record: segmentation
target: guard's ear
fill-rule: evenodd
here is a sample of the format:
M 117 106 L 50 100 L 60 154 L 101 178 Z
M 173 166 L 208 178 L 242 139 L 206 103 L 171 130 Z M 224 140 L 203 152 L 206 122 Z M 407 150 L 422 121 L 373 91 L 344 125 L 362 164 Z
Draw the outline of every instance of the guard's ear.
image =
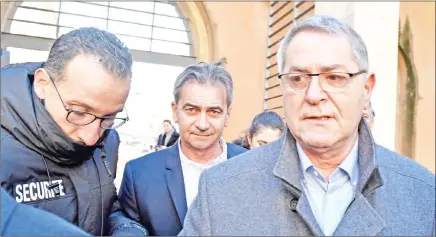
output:
M 34 80 L 33 84 L 34 90 L 39 99 L 43 100 L 45 99 L 47 90 L 51 83 L 52 83 L 48 75 L 47 71 L 43 68 L 40 68 L 36 70 L 34 74 Z

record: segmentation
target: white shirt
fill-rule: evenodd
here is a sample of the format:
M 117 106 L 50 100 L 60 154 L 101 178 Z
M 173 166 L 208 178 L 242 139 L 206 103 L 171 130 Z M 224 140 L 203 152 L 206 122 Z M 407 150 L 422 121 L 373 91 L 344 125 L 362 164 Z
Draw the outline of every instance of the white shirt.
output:
M 308 198 L 311 209 L 316 219 L 318 224 L 325 235 L 329 236 L 333 234 L 340 222 L 346 210 L 354 198 L 356 188 L 359 177 L 358 154 L 358 138 L 357 138 L 353 147 L 348 155 L 340 165 L 329 177 L 328 183 L 313 164 L 304 152 L 301 146 L 297 142 L 297 148 L 300 160 L 300 172 L 302 174 L 301 182 L 304 190 Z
M 223 151 L 221 155 L 214 159 L 210 160 L 207 164 L 203 164 L 197 163 L 187 158 L 181 149 L 180 139 L 178 140 L 179 150 L 184 181 L 186 198 L 187 202 L 187 207 L 189 207 L 195 197 L 197 196 L 198 190 L 199 177 L 204 170 L 227 160 L 227 144 L 222 137 L 219 141 L 222 147 Z

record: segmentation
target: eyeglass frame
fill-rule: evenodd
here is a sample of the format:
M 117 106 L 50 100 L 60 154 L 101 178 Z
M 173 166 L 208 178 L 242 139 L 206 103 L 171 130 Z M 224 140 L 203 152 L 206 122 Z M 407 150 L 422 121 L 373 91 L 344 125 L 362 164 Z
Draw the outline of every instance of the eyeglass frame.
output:
M 113 129 L 118 128 L 125 124 L 129 119 L 128 114 L 126 118 L 122 118 L 109 116 L 100 117 L 88 112 L 83 111 L 75 109 L 72 109 L 65 105 L 65 104 L 57 88 L 53 79 L 49 74 L 47 71 L 47 75 L 50 80 L 53 84 L 54 87 L 63 106 L 66 111 L 68 112 L 65 119 L 70 123 L 79 126 L 86 126 L 94 122 L 95 120 L 100 119 L 100 128 L 105 129 Z M 68 119 L 69 116 L 72 112 L 89 114 L 90 115 L 94 116 L 94 118 L 91 122 L 84 124 L 77 124 L 70 121 Z M 106 119 L 119 119 L 123 121 L 121 124 L 116 127 L 110 127 L 106 128 L 102 126 L 102 122 Z M 126 113 L 127 115 L 127 110 Z
M 301 75 L 310 76 L 311 78 L 308 84 L 305 88 L 298 90 L 291 88 L 293 92 L 294 91 L 298 92 L 301 91 L 305 91 L 310 85 L 313 79 L 313 76 L 317 76 L 318 77 L 323 74 L 328 74 L 341 73 L 346 74 L 350 76 L 347 80 L 347 84 L 339 90 L 337 91 L 333 91 L 325 90 L 321 85 L 322 90 L 323 90 L 335 93 L 336 92 L 341 92 L 345 90 L 349 84 L 350 80 L 355 76 L 367 73 L 367 70 L 361 70 L 359 71 L 354 73 L 340 72 L 332 72 L 312 73 L 293 73 L 295 72 L 279 74 L 278 77 L 281 81 L 283 76 L 293 74 L 297 75 Z

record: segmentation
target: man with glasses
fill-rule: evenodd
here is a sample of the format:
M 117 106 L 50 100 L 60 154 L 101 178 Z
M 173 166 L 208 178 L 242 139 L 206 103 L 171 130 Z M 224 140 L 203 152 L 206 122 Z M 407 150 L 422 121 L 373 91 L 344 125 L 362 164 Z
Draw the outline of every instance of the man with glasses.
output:
M 287 128 L 280 139 L 205 171 L 200 178 L 198 195 L 187 214 L 181 235 L 216 235 L 223 236 L 230 235 L 283 236 L 336 235 L 340 236 L 401 235 L 435 235 L 435 175 L 415 162 L 375 143 L 362 112 L 369 103 L 375 83 L 375 75 L 369 72 L 367 49 L 362 39 L 354 29 L 338 20 L 327 16 L 312 16 L 300 22 L 282 39 L 278 54 L 278 62 Z M 396 88 L 383 88 L 391 90 Z
M 80 28 L 62 36 L 54 42 L 46 62 L 9 65 L 1 69 L 1 156 L 2 162 L 1 185 L 17 202 L 27 204 L 51 212 L 76 225 L 92 235 L 147 235 L 146 230 L 138 223 L 125 217 L 118 202 L 114 184 L 118 155 L 119 137 L 114 129 L 124 124 L 129 119 L 124 107 L 130 88 L 132 57 L 129 51 L 114 34 L 94 28 Z

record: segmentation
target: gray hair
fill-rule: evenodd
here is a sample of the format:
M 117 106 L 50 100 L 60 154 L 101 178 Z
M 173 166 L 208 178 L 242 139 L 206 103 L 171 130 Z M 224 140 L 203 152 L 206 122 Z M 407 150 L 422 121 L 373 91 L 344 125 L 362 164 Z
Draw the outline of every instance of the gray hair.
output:
M 290 30 L 287 34 L 281 41 L 279 49 L 277 54 L 278 60 L 278 67 L 280 73 L 285 73 L 284 69 L 286 62 L 286 55 L 288 47 L 291 41 L 299 32 L 306 31 L 316 31 L 325 32 L 331 34 L 335 34 L 345 36 L 349 41 L 352 49 L 352 53 L 355 61 L 359 66 L 361 70 L 368 70 L 368 55 L 366 47 L 364 42 L 357 32 L 350 26 L 335 18 L 328 16 L 318 15 L 314 15 L 298 23 L 295 27 Z
M 230 107 L 232 103 L 233 93 L 233 82 L 231 77 L 229 73 L 222 67 L 220 63 L 206 63 L 202 62 L 197 64 L 186 67 L 182 73 L 178 76 L 175 82 L 173 92 L 174 98 L 176 105 L 179 101 L 181 88 L 186 84 L 192 81 L 198 82 L 205 85 L 207 84 L 214 85 L 218 83 L 222 84 L 226 89 L 227 101 L 227 106 Z
M 131 79 L 132 75 L 132 57 L 128 48 L 112 33 L 92 27 L 83 27 L 72 31 L 59 37 L 54 43 L 51 49 L 47 60 L 44 64 L 44 68 L 54 77 L 53 80 L 57 81 L 62 80 L 65 67 L 72 59 L 79 55 L 89 55 L 96 56 L 103 67 L 119 79 Z

